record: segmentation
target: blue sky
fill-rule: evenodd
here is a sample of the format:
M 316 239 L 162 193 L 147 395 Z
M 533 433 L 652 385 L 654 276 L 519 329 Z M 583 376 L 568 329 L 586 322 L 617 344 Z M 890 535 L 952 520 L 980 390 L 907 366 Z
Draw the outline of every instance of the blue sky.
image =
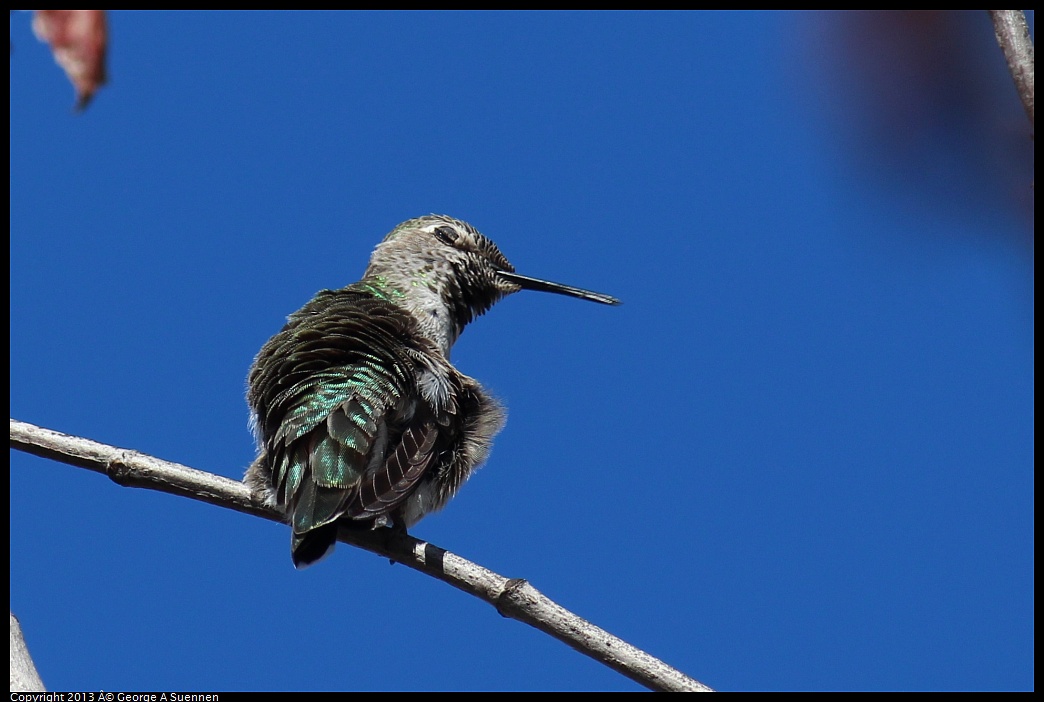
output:
M 245 375 L 256 351 L 312 293 L 358 280 L 374 245 L 401 220 L 436 211 L 468 220 L 496 242 L 520 272 L 614 294 L 625 302 L 615 309 L 528 291 L 508 298 L 466 329 L 452 357 L 510 408 L 490 459 L 445 511 L 421 521 L 411 533 L 510 577 L 523 577 L 564 606 L 709 685 L 726 690 L 1033 689 L 1033 388 L 1032 141 L 984 14 L 961 15 L 963 81 L 918 84 L 917 61 L 873 40 L 887 16 L 792 14 L 207 14 L 112 14 L 111 82 L 83 115 L 71 115 L 72 89 L 18 12 L 11 19 L 11 416 L 236 478 L 254 457 L 244 398 Z M 287 527 L 163 494 L 118 487 L 98 474 L 11 452 L 11 605 L 50 690 L 633 690 L 636 684 L 444 584 L 345 545 L 323 563 L 299 573 L 291 567 Z

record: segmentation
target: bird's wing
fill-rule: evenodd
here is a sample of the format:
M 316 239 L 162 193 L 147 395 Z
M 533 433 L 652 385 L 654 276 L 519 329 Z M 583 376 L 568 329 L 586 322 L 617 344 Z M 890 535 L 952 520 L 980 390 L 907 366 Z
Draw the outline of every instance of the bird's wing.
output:
M 435 448 L 439 438 L 439 426 L 425 411 L 426 416 L 415 416 L 413 421 L 407 426 L 383 463 L 374 466 L 363 475 L 353 498 L 346 511 L 348 516 L 359 519 L 374 518 L 387 514 L 409 496 L 412 490 L 431 464 L 436 454 Z
M 410 425 L 403 429 L 402 423 L 411 408 L 407 391 L 408 377 L 401 370 L 373 359 L 365 359 L 351 365 L 317 372 L 284 391 L 274 404 L 286 408 L 278 427 L 269 441 L 269 452 L 272 457 L 273 485 L 278 502 L 285 505 L 296 533 L 305 533 L 335 520 L 342 515 L 364 481 L 375 485 L 372 475 L 387 462 L 387 454 L 397 455 L 398 433 L 409 437 L 416 433 Z

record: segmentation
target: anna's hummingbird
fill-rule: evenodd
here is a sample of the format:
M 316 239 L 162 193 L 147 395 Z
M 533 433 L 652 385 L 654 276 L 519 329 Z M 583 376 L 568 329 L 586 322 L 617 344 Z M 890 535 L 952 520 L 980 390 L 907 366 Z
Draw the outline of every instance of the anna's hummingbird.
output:
M 285 327 L 262 347 L 249 373 L 247 395 L 260 454 L 246 473 L 246 482 L 284 512 L 292 528 L 292 559 L 298 568 L 320 559 L 334 546 L 339 519 L 371 527 L 390 526 L 405 529 L 446 504 L 489 453 L 493 436 L 504 426 L 505 410 L 475 381 L 450 364 L 450 349 L 465 326 L 503 297 L 525 288 L 553 292 L 611 305 L 620 304 L 614 297 L 516 274 L 497 246 L 468 223 L 445 216 L 430 215 L 401 223 L 375 248 L 362 280 L 339 290 L 323 290 L 289 318 Z

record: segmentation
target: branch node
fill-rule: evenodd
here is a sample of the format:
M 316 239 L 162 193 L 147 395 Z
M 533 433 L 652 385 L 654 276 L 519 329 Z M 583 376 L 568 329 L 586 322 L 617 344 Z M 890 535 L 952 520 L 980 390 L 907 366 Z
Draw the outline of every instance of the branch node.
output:
M 134 471 L 133 467 L 129 464 L 132 459 L 131 451 L 124 450 L 119 452 L 105 462 L 105 472 L 112 481 L 122 486 L 131 486 L 131 477 Z
M 506 581 L 502 590 L 496 598 L 495 606 L 498 612 L 505 618 L 514 618 L 511 613 L 516 613 L 522 609 L 521 603 L 524 598 L 524 592 L 530 586 L 528 580 L 521 578 L 511 578 Z

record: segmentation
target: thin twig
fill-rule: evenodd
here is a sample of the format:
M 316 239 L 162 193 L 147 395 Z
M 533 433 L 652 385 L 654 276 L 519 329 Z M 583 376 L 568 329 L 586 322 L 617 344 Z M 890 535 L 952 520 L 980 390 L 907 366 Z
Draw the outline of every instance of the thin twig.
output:
M 541 630 L 650 689 L 665 691 L 711 691 L 708 687 L 559 606 L 522 579 L 509 579 L 438 547 L 389 529 L 369 530 L 340 529 L 338 540 L 394 560 L 445 582 L 490 603 L 504 616 L 516 619 Z M 266 505 L 241 482 L 165 461 L 136 451 L 122 449 L 10 419 L 10 444 L 12 448 L 106 474 L 119 485 L 157 490 L 202 501 L 274 521 L 283 522 L 282 515 Z
M 1024 12 L 1020 10 L 989 10 L 998 43 L 1002 49 L 1017 90 L 1032 127 L 1035 125 L 1034 118 L 1034 50 Z

